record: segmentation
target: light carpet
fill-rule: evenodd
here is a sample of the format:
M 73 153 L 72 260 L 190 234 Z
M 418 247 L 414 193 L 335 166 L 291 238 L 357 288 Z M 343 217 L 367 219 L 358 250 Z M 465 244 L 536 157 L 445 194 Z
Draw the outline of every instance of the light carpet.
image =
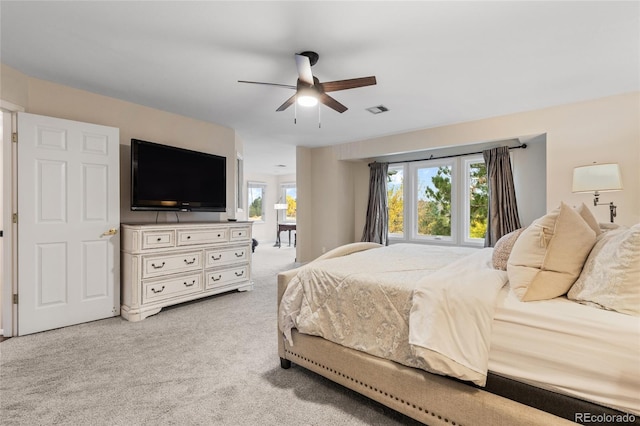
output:
M 118 317 L 6 340 L 0 344 L 0 425 L 418 425 L 414 421 L 296 365 L 287 370 L 281 369 L 277 352 L 276 273 L 295 267 L 295 248 L 286 246 L 279 249 L 265 243 L 258 246 L 253 256 L 253 275 L 255 290 L 248 292 L 232 292 L 169 308 L 140 322 L 132 323 Z

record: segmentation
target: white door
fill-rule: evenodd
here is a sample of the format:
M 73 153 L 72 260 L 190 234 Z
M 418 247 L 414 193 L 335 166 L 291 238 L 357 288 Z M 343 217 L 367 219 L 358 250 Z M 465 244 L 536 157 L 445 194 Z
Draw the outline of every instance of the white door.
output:
M 119 315 L 120 311 L 119 260 L 119 129 L 25 113 L 18 114 L 18 336 Z

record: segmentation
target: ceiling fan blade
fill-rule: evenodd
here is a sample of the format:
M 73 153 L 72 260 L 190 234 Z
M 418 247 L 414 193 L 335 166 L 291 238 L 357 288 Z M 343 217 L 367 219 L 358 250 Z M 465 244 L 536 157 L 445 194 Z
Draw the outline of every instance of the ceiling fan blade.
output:
M 377 84 L 375 76 L 370 76 L 368 77 L 357 78 L 351 79 L 341 80 L 321 83 L 322 89 L 325 92 L 329 92 L 350 89 L 367 86 L 373 85 Z
M 250 81 L 238 80 L 238 82 L 243 83 L 256 84 L 272 86 L 281 87 L 292 89 L 296 89 L 296 86 L 292 85 L 288 85 L 282 84 L 272 83 L 260 82 Z
M 295 54 L 296 65 L 298 72 L 299 80 L 311 86 L 315 85 L 311 69 L 311 66 L 309 57 L 299 54 Z
M 293 104 L 295 102 L 297 94 L 294 94 L 294 95 L 285 101 L 276 111 L 283 111 Z
M 348 108 L 330 96 L 325 93 L 320 93 L 319 96 L 319 101 L 325 105 L 335 110 L 340 113 L 342 113 L 348 109 Z

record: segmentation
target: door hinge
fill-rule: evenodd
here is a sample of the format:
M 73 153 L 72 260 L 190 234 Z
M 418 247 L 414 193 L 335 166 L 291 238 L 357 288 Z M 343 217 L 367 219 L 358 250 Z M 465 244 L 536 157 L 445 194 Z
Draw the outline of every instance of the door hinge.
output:
M 12 222 L 16 224 L 18 223 L 18 215 L 17 213 L 13 213 L 12 216 Z
M 18 304 L 18 294 L 13 294 L 13 304 Z
M 12 141 L 13 143 L 17 143 L 18 141 L 18 136 L 16 132 L 13 132 L 12 135 Z

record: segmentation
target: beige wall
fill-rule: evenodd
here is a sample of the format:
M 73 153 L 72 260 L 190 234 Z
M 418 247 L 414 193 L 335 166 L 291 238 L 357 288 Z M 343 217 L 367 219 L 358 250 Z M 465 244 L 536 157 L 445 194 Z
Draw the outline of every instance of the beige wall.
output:
M 215 124 L 196 120 L 175 114 L 103 96 L 30 77 L 3 65 L 0 96 L 4 100 L 12 102 L 24 107 L 26 112 L 60 118 L 116 127 L 120 129 L 121 222 L 132 222 L 155 221 L 156 212 L 130 212 L 130 139 L 136 138 L 219 155 L 227 157 L 227 204 L 231 210 L 235 207 L 235 160 L 237 152 L 242 152 L 242 141 L 236 138 L 235 130 Z M 180 221 L 209 220 L 226 220 L 227 214 L 209 213 L 188 213 L 180 212 Z M 173 212 L 160 214 L 159 221 L 175 221 L 177 216 Z
M 356 195 L 354 186 L 355 182 L 368 182 L 368 168 L 366 163 L 345 161 L 338 161 L 334 147 L 314 148 L 298 147 L 296 164 L 298 197 L 297 202 L 297 227 L 299 235 L 297 253 L 297 260 L 306 262 L 335 247 L 360 239 L 364 222 L 358 221 L 355 215 L 356 207 L 366 209 L 367 197 L 360 194 Z M 306 256 L 303 261 L 302 255 Z
M 621 166 L 624 191 L 602 194 L 601 202 L 613 201 L 618 207 L 617 223 L 632 225 L 640 221 L 640 92 L 610 97 L 532 111 L 350 143 L 327 148 L 305 149 L 302 161 L 306 167 L 300 168 L 302 150 L 298 149 L 298 183 L 304 181 L 310 192 L 298 196 L 314 208 L 310 211 L 299 209 L 298 225 L 300 229 L 313 230 L 313 238 L 299 245 L 298 260 L 304 262 L 313 259 L 327 249 L 358 240 L 366 207 L 362 202 L 362 194 L 367 194 L 367 179 L 363 179 L 362 165 L 353 162 L 392 154 L 510 139 L 541 135 L 546 135 L 546 211 L 550 210 L 563 201 L 573 204 L 584 202 L 589 205 L 599 221 L 608 222 L 608 208 L 604 206 L 592 207 L 592 195 L 571 193 L 572 170 L 575 166 L 599 162 L 617 162 Z
M 28 100 L 28 77 L 24 74 L 10 67 L 0 64 L 0 99 L 13 103 L 22 107 L 26 107 Z
M 307 261 L 317 256 L 311 257 L 309 253 L 313 253 L 317 246 L 313 240 L 313 229 L 315 221 L 315 216 L 311 204 L 313 198 L 312 189 L 312 177 L 311 173 L 312 149 L 305 147 L 296 147 L 296 174 L 297 196 L 297 231 L 300 237 L 297 242 L 296 253 L 296 259 L 301 260 L 301 254 L 307 253 Z

